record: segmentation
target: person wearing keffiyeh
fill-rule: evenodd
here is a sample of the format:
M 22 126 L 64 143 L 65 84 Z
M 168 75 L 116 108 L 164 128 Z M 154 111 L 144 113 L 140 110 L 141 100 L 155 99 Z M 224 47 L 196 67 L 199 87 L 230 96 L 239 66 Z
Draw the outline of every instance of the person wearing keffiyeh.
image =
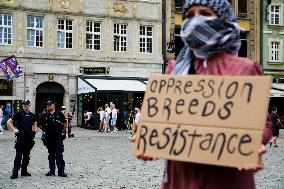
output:
M 240 37 L 240 29 L 236 22 L 236 18 L 232 10 L 231 6 L 227 0 L 187 0 L 183 7 L 183 21 L 181 31 L 181 36 L 185 46 L 177 57 L 175 64 L 171 64 L 171 68 L 166 69 L 168 74 L 179 75 L 195 74 L 200 75 L 224 75 L 228 76 L 263 75 L 259 65 L 249 59 L 238 57 L 237 54 L 241 44 Z M 255 189 L 253 173 L 265 167 L 261 161 L 261 156 L 265 153 L 266 149 L 264 145 L 268 142 L 272 134 L 271 123 L 268 116 L 262 139 L 263 144 L 258 150 L 260 159 L 259 164 L 255 165 L 245 165 L 239 169 L 226 167 L 167 160 L 165 164 L 164 174 L 161 188 L 166 189 Z M 144 160 L 153 160 L 153 158 L 140 153 L 137 157 Z M 135 141 L 135 136 L 132 140 Z

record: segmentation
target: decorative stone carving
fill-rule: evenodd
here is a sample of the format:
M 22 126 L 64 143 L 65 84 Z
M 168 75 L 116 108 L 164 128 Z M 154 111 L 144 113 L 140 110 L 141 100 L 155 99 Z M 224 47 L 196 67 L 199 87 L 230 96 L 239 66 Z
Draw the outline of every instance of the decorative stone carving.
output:
M 116 1 L 118 2 L 114 2 L 113 5 L 113 13 L 116 14 L 122 14 L 124 15 L 129 13 L 129 11 L 127 7 L 127 3 L 126 2 Z
M 60 3 L 61 8 L 65 9 L 69 9 L 71 5 L 71 4 L 70 0 L 61 0 L 61 5 Z
M 50 10 L 51 9 L 52 11 L 53 8 L 54 0 L 48 0 L 48 5 Z

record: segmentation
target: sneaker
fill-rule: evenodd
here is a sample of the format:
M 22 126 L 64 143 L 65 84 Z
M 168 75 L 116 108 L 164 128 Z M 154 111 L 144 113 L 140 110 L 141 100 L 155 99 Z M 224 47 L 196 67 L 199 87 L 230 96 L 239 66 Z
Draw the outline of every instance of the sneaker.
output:
M 44 175 L 48 176 L 52 176 L 55 175 L 55 172 L 50 171 Z
M 60 172 L 62 173 L 58 173 L 58 176 L 63 177 L 67 177 L 67 174 L 64 172 Z
M 18 174 L 13 173 L 10 177 L 10 179 L 14 179 L 18 178 Z
M 278 147 L 278 145 L 274 145 L 274 147 Z
M 0 131 L 0 134 L 3 134 L 3 131 Z
M 31 176 L 31 174 L 26 171 L 25 172 L 21 172 L 21 176 Z

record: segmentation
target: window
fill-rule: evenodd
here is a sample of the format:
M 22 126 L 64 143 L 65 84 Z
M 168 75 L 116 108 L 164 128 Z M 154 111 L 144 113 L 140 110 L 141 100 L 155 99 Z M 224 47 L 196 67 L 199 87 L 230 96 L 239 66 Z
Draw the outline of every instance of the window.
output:
M 125 24 L 114 24 L 114 51 L 119 52 L 125 52 L 127 48 L 126 49 L 127 45 L 127 25 Z
M 0 12 L 0 45 L 11 45 L 12 43 L 12 15 L 8 14 L 1 14 Z
M 101 24 L 96 22 L 88 21 L 86 23 L 86 49 L 95 50 L 100 50 L 101 48 Z
M 272 25 L 280 25 L 280 14 L 281 6 L 279 5 L 271 5 L 270 8 L 270 15 L 269 24 Z
M 278 41 L 271 41 L 271 45 L 270 50 L 271 54 L 270 55 L 270 61 L 276 62 L 280 62 L 280 42 Z
M 28 16 L 27 19 L 27 38 L 28 46 L 31 47 L 43 47 L 43 17 Z
M 71 20 L 59 19 L 58 22 L 57 40 L 57 41 L 59 49 L 60 48 L 72 48 L 73 46 L 73 21 Z
M 153 27 L 151 26 L 140 26 L 140 52 L 147 53 L 152 53 L 153 51 Z

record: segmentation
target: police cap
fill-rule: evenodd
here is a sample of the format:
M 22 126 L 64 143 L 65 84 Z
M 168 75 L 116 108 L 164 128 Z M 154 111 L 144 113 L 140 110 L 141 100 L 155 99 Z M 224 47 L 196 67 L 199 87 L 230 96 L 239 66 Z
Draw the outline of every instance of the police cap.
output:
M 54 104 L 55 105 L 56 104 L 55 101 L 51 100 L 48 100 L 46 103 L 46 105 L 50 105 Z
M 30 103 L 31 102 L 27 99 L 26 99 L 24 100 L 23 101 L 23 105 L 29 105 Z

